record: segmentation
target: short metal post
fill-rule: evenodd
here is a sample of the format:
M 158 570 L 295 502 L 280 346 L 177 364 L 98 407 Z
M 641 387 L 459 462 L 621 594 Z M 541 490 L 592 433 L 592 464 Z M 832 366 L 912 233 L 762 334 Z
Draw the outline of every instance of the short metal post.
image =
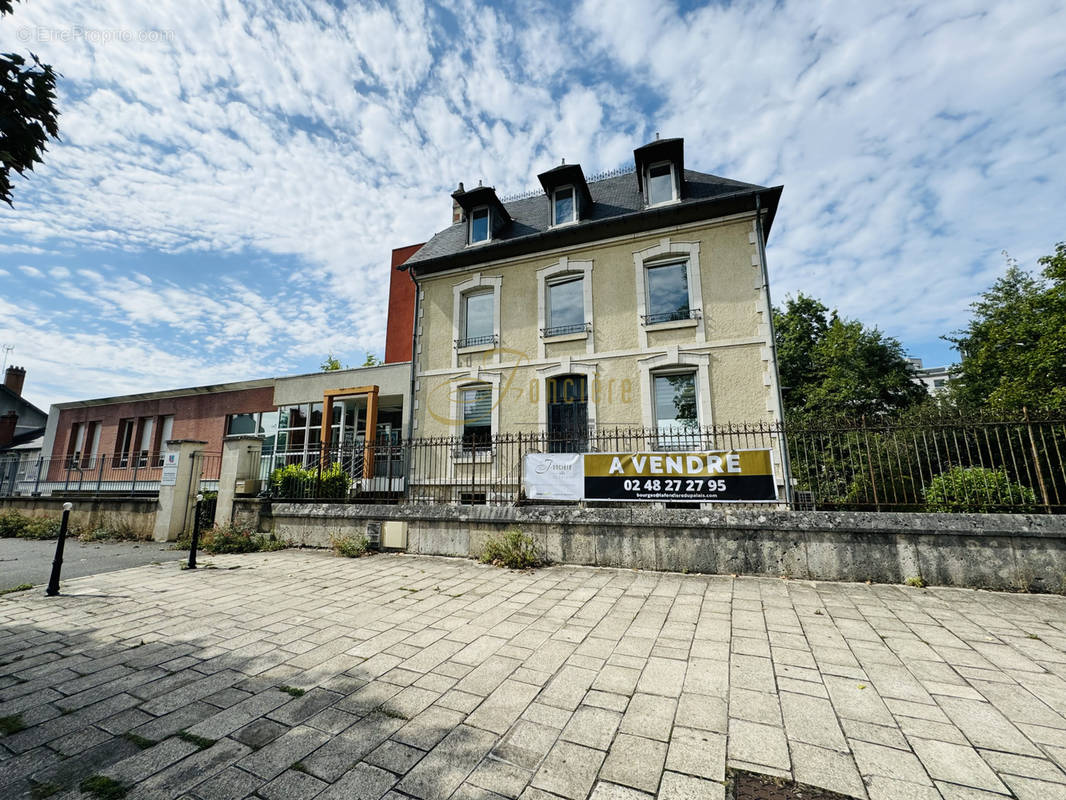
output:
M 131 490 L 130 491 L 131 495 L 136 493 L 136 486 L 139 468 L 139 464 L 140 458 L 134 461 L 134 468 L 131 486 Z
M 105 465 L 105 457 L 102 456 L 98 457 L 99 462 L 98 477 L 96 491 L 96 495 L 99 496 L 102 486 L 102 477 Z
M 203 500 L 203 494 L 199 492 L 196 496 L 192 537 L 189 557 L 187 567 L 189 569 L 197 569 L 196 558 L 199 537 L 201 504 Z
M 59 594 L 59 586 L 65 541 L 69 520 L 69 516 L 73 506 L 71 502 L 65 502 L 63 506 L 63 515 L 50 577 L 46 592 L 47 596 L 55 596 Z
M 39 496 L 39 489 L 41 474 L 45 460 L 44 457 L 39 457 L 33 493 L 33 496 Z

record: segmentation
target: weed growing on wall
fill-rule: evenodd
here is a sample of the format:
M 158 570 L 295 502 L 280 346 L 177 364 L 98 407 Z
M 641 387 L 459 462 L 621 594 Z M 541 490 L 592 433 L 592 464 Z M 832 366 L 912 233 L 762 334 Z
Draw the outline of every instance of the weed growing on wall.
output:
M 538 553 L 534 539 L 517 528 L 512 528 L 502 534 L 489 537 L 485 543 L 480 556 L 480 562 L 515 569 L 526 569 L 538 567 L 545 562 Z
M 350 558 L 356 558 L 368 554 L 369 550 L 369 540 L 364 536 L 352 536 L 331 536 L 330 540 L 332 548 L 337 555 Z
M 228 525 L 201 530 L 197 550 L 211 554 L 233 554 L 276 551 L 290 546 L 288 542 L 278 539 L 274 534 L 264 535 L 233 525 Z M 191 533 L 184 535 L 177 540 L 175 549 L 188 550 L 191 546 Z

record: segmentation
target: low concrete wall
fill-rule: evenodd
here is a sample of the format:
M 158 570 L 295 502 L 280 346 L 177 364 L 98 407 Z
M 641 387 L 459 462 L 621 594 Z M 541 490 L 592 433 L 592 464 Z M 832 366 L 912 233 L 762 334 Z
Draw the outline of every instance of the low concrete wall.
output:
M 1066 518 L 1052 516 L 831 512 L 662 510 L 559 507 L 509 507 L 426 505 L 377 506 L 363 505 L 273 503 L 267 525 L 248 501 L 239 508 L 248 526 L 272 531 L 280 538 L 310 546 L 328 546 L 330 535 L 365 534 L 368 523 L 399 519 L 408 523 L 408 553 L 476 557 L 487 537 L 515 526 L 533 537 L 551 562 L 702 573 L 786 576 L 799 579 L 859 581 L 898 583 L 917 576 L 929 584 L 1063 592 L 1066 575 Z
M 61 517 L 63 503 L 70 501 L 73 505 L 70 520 L 70 525 L 89 529 L 104 528 L 112 530 L 131 531 L 140 538 L 151 539 L 159 503 L 155 498 L 120 498 L 96 499 L 81 497 L 65 497 L 52 495 L 48 497 L 13 497 L 0 499 L 0 512 L 15 511 L 26 516 L 42 518 L 57 519 Z

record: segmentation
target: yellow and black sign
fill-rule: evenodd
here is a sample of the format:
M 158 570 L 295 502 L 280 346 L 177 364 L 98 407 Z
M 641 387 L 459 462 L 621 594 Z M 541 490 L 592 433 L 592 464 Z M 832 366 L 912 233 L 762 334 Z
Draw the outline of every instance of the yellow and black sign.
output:
M 693 502 L 772 502 L 778 499 L 770 449 L 700 452 L 602 453 L 584 455 L 584 496 L 586 500 Z

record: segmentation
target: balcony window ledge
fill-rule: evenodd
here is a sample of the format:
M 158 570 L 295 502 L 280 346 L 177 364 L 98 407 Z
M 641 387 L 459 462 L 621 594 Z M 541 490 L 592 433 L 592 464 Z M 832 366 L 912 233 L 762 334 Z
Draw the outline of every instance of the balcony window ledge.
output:
M 645 325 L 645 330 L 651 332 L 656 331 L 685 328 L 690 328 L 698 327 L 701 321 L 700 319 L 685 319 L 681 320 L 677 320 L 661 322 Z
M 588 331 L 583 332 L 549 336 L 542 336 L 543 340 L 546 344 L 553 343 L 559 343 L 586 340 L 590 335 Z
M 461 355 L 480 352 L 490 351 L 498 347 L 494 343 L 487 344 L 468 346 L 457 348 L 457 354 Z

